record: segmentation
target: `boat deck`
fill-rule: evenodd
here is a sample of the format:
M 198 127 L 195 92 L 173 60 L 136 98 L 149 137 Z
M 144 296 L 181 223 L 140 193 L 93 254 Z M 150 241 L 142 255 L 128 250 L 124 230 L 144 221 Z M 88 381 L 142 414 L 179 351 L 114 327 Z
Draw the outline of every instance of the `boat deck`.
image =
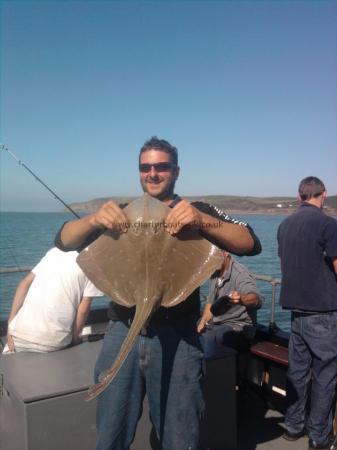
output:
M 282 438 L 284 417 L 282 413 L 270 407 L 266 401 L 259 394 L 251 390 L 242 394 L 238 394 L 238 433 L 237 437 L 238 441 L 238 445 L 237 450 L 307 450 L 308 446 L 308 437 L 303 437 L 296 441 L 291 442 Z
M 284 417 L 282 413 L 276 410 L 262 398 L 260 392 L 249 389 L 237 394 L 237 445 L 236 449 L 227 447 L 222 448 L 203 448 L 203 450 L 307 450 L 308 446 L 308 438 L 305 436 L 296 441 L 291 442 L 282 438 Z M 155 439 L 151 439 L 152 445 L 149 449 L 144 443 L 144 435 L 138 434 L 134 443 L 131 447 L 131 450 L 139 448 L 143 450 L 163 450 Z M 139 424 L 148 436 L 150 432 L 150 428 L 143 416 Z M 223 433 L 226 433 L 226 429 L 223 429 Z M 227 432 L 231 431 L 229 428 Z
M 3 426 L 11 418 L 21 417 L 22 423 L 14 419 L 17 435 L 27 424 L 20 415 L 22 409 L 32 408 L 31 415 L 40 431 L 41 421 L 48 418 L 49 428 L 51 415 L 55 415 L 53 423 L 54 429 L 50 430 L 55 440 L 54 448 L 49 441 L 49 448 L 59 450 L 64 448 L 57 443 L 55 438 L 65 433 L 60 433 L 64 426 L 61 412 L 78 408 L 77 413 L 70 416 L 76 417 L 73 427 L 81 423 L 80 429 L 89 450 L 94 447 L 94 404 L 83 402 L 87 386 L 91 384 L 94 364 L 102 341 L 85 344 L 50 354 L 18 354 L 14 356 L 1 356 L 0 373 L 4 373 L 3 380 L 5 389 L 7 384 L 13 400 L 17 397 L 22 402 L 14 405 L 6 403 L 6 397 L 0 398 L 0 418 Z M 210 450 L 306 450 L 308 446 L 308 438 L 304 437 L 294 442 L 287 441 L 282 438 L 283 430 L 283 418 L 284 396 L 271 396 L 270 386 L 266 385 L 261 389 L 259 381 L 251 383 L 251 379 L 257 381 L 267 366 L 262 369 L 259 365 L 253 364 L 253 374 L 236 393 L 232 390 L 236 406 L 231 404 L 228 398 L 222 398 L 216 407 L 216 415 L 220 415 L 223 406 L 222 425 L 218 428 L 223 435 L 232 433 L 231 411 L 236 412 L 237 448 L 213 448 Z M 150 450 L 151 446 L 146 443 L 151 429 L 148 418 L 148 411 L 145 409 L 137 431 L 136 439 L 131 448 L 135 450 Z M 273 352 L 274 362 L 267 362 L 270 373 L 270 383 L 283 387 L 286 369 L 284 358 Z M 217 365 L 215 372 L 222 387 L 228 378 L 230 365 L 227 361 L 224 365 L 225 377 L 218 369 L 222 367 Z M 33 444 L 32 449 L 45 449 L 44 443 L 39 446 Z M 50 397 L 50 409 L 46 415 L 47 397 Z M 155 444 L 152 450 L 161 450 Z M 23 448 L 20 443 L 14 450 Z M 69 437 L 70 442 L 74 437 L 72 432 Z M 259 358 L 251 354 L 250 359 Z M 19 377 L 24 376 L 24 383 Z M 219 388 L 215 386 L 216 395 Z M 69 445 L 64 450 L 69 450 Z M 69 425 L 67 418 L 67 430 Z M 32 432 L 33 437 L 37 434 Z
M 58 412 L 58 404 L 51 403 L 50 410 L 46 411 L 46 400 L 42 400 L 41 404 L 42 410 L 32 414 L 39 430 L 44 417 L 48 418 L 48 425 L 52 415 L 71 408 L 79 407 L 83 417 L 77 417 L 76 423 L 81 422 L 92 425 L 86 428 L 89 434 L 87 438 L 91 443 L 88 448 L 92 448 L 94 441 L 93 434 L 90 428 L 94 427 L 94 414 L 91 405 L 83 401 L 84 392 L 82 390 L 86 385 L 91 383 L 91 377 L 93 366 L 100 342 L 84 344 L 75 348 L 47 355 L 29 354 L 18 354 L 14 357 L 2 357 L 2 367 L 6 359 L 14 366 L 9 369 L 16 375 L 10 377 L 10 381 L 15 384 L 18 391 L 22 390 L 25 393 L 18 392 L 18 396 L 26 395 L 26 407 L 36 407 L 39 403 L 37 397 L 45 398 L 44 390 L 50 390 L 52 386 L 55 391 L 64 390 L 64 386 L 75 392 L 71 395 L 66 395 L 62 401 L 66 404 Z M 271 408 L 270 399 L 267 391 L 247 383 L 236 393 L 237 435 L 237 450 L 306 450 L 308 446 L 308 438 L 304 437 L 295 442 L 290 442 L 283 439 L 283 414 L 279 411 L 283 409 L 277 403 L 277 409 Z M 150 427 L 147 417 L 148 412 L 145 408 L 135 441 L 131 448 L 139 450 L 150 450 L 150 446 L 146 442 L 145 436 L 149 436 Z M 45 365 L 45 372 L 41 377 L 44 382 L 38 384 L 38 392 L 32 376 L 27 377 L 27 372 L 37 373 L 41 374 L 41 370 Z M 2 413 L 6 414 L 2 419 L 9 418 L 8 411 L 13 411 L 5 404 L 6 397 L 0 401 Z M 25 366 L 25 384 L 20 383 L 15 378 L 19 378 L 22 371 L 18 370 L 17 364 Z M 83 386 L 69 387 L 68 384 L 75 381 L 75 374 L 83 379 Z M 221 427 L 221 433 L 232 433 L 230 421 L 227 417 L 224 427 Z M 226 401 L 222 401 L 225 415 L 230 418 L 230 406 Z M 30 389 L 34 389 L 35 399 L 31 395 Z M 152 450 L 160 450 L 159 446 L 154 445 Z M 17 415 L 19 408 L 16 404 L 14 411 Z M 216 450 L 235 450 L 227 448 L 217 448 Z M 43 364 L 44 359 L 48 359 L 48 365 Z M 62 422 L 57 432 L 64 428 Z M 31 448 L 46 448 L 42 446 L 32 446 Z M 219 405 L 216 413 L 221 414 Z M 14 421 L 16 428 L 19 422 Z M 74 436 L 69 436 L 70 442 Z M 64 448 L 58 445 L 54 448 Z M 14 449 L 24 448 L 19 446 Z M 57 423 L 58 417 L 53 423 Z M 57 394 L 51 393 L 52 397 Z M 90 409 L 86 412 L 88 405 Z

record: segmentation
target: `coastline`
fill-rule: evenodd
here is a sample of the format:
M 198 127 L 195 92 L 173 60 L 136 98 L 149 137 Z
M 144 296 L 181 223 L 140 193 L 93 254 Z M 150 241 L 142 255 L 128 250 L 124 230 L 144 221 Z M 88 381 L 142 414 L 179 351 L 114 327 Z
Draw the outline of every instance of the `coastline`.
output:
M 226 195 L 185 196 L 180 196 L 190 202 L 204 202 L 213 205 L 222 210 L 227 214 L 250 215 L 257 215 L 262 214 L 275 216 L 288 215 L 295 211 L 298 205 L 298 200 L 294 197 L 279 196 L 269 197 L 257 197 Z M 128 203 L 136 199 L 137 197 L 110 196 L 110 197 L 97 198 L 88 201 L 72 203 L 70 205 L 76 212 L 89 214 L 97 211 L 102 204 L 109 200 L 111 200 L 118 204 L 123 204 Z M 325 204 L 324 211 L 330 215 L 337 216 L 337 195 L 329 196 Z
M 253 210 L 235 209 L 227 208 L 229 209 L 221 208 L 229 215 L 248 215 L 283 216 L 289 215 L 293 213 L 297 208 L 290 209 L 270 210 L 259 209 L 261 210 Z M 56 214 L 54 215 L 63 214 L 70 214 L 68 210 L 64 209 L 59 211 L 0 211 L 0 214 L 4 213 L 17 214 Z M 75 211 L 80 214 L 90 214 L 96 211 L 95 209 L 77 208 L 76 207 Z M 333 209 L 330 208 L 323 211 L 330 216 L 337 218 L 337 209 Z
M 229 215 L 233 214 L 237 215 L 241 214 L 246 215 L 260 215 L 281 216 L 290 215 L 297 210 L 295 208 L 291 210 L 286 210 L 286 209 L 278 211 L 271 211 L 261 210 L 257 211 L 233 210 L 229 210 L 225 212 L 229 214 Z M 330 210 L 324 210 L 325 213 L 330 216 L 335 217 L 337 218 L 337 210 L 333 210 L 329 209 Z

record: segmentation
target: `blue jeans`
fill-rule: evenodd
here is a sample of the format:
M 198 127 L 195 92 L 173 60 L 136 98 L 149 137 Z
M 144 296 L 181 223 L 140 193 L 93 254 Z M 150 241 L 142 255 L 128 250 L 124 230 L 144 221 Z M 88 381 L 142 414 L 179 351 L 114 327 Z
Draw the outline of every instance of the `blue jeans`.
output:
M 231 326 L 225 323 L 217 324 L 212 323 L 208 325 L 202 336 L 201 334 L 203 348 L 206 355 L 207 355 L 210 349 L 214 348 L 214 345 L 230 347 L 238 352 L 243 352 L 248 351 L 250 345 L 255 333 L 255 328 L 251 326 L 247 327 L 251 330 L 249 337 L 249 339 L 246 335 L 243 330 L 239 331 L 234 330 Z
M 337 312 L 330 313 L 308 315 L 296 313 L 292 313 L 292 324 L 289 345 L 289 366 L 287 376 L 287 393 L 288 407 L 285 418 L 285 426 L 289 432 L 298 432 L 305 428 L 310 438 L 321 444 L 326 443 L 332 430 L 332 413 L 337 377 Z
M 195 324 L 187 326 L 163 326 L 157 329 L 149 327 L 146 336 L 139 335 L 134 346 L 116 377 L 97 399 L 97 441 L 96 450 L 127 450 L 133 441 L 138 421 L 142 413 L 142 404 L 146 391 L 148 398 L 151 420 L 164 450 L 197 450 L 199 441 L 199 427 L 204 408 L 204 402 L 201 387 L 203 354 L 201 349 Z M 111 367 L 129 330 L 125 323 L 111 321 L 108 326 L 102 349 L 95 366 L 95 383 L 103 371 Z

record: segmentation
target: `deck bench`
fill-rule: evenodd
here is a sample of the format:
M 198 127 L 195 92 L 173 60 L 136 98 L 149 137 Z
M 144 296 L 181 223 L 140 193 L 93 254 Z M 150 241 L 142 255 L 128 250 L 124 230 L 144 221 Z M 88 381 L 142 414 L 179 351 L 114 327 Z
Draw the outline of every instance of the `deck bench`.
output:
M 248 380 L 254 384 L 259 386 L 266 391 L 271 391 L 283 397 L 286 395 L 286 373 L 288 365 L 288 348 L 270 341 L 258 341 L 251 346 L 249 351 L 250 357 L 247 375 Z
M 274 343 L 270 341 L 261 341 L 263 342 L 258 342 L 254 344 L 250 347 L 250 353 L 264 359 L 269 360 L 282 365 L 288 366 L 288 348 Z

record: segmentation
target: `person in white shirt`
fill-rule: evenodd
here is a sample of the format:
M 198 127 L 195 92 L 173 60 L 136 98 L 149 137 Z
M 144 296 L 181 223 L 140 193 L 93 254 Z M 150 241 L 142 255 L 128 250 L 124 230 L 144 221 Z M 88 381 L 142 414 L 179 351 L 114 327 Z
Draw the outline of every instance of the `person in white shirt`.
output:
M 3 353 L 8 353 L 19 351 L 49 352 L 61 349 L 72 343 L 78 343 L 80 339 L 80 333 L 85 323 L 90 310 L 92 297 L 104 296 L 89 280 L 78 265 L 76 259 L 78 255 L 78 251 L 63 252 L 56 248 L 52 248 L 19 284 L 16 291 L 8 321 L 7 343 Z

